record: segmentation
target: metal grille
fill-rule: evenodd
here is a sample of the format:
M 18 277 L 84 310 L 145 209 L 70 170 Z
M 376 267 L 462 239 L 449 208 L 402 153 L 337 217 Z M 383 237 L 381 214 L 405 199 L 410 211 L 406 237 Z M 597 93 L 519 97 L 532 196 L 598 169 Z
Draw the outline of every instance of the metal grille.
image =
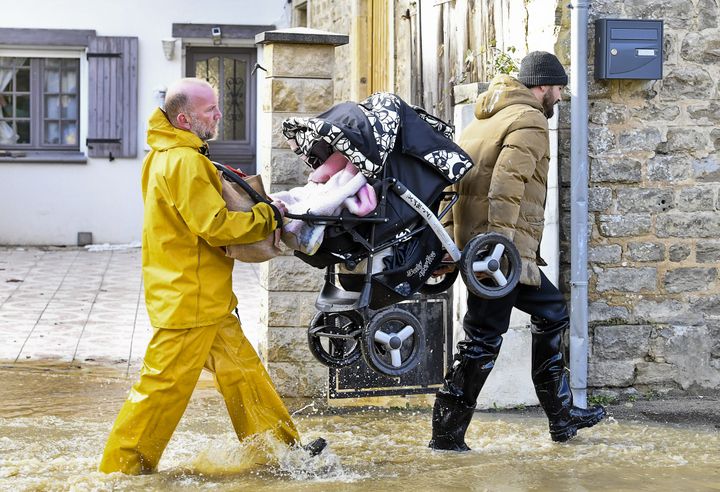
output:
M 356 364 L 340 369 L 329 369 L 328 393 L 329 399 L 436 393 L 443 383 L 444 377 L 452 362 L 452 342 L 451 297 L 448 291 L 432 297 L 418 294 L 411 300 L 398 303 L 395 307 L 407 310 L 416 316 L 423 326 L 426 337 L 426 350 L 417 368 L 400 377 L 383 376 L 369 368 L 362 358 Z

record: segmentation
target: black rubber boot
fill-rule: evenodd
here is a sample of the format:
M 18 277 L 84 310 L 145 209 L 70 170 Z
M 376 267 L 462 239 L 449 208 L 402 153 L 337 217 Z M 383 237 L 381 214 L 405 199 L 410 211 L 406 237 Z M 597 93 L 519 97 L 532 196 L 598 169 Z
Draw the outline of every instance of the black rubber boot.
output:
M 549 420 L 549 430 L 552 440 L 558 442 L 564 442 L 576 436 L 578 429 L 592 427 L 603 419 L 606 415 L 606 411 L 603 406 L 598 405 L 585 409 L 573 406 L 572 395 L 568 380 L 568 374 L 566 371 L 559 380 L 546 382 L 535 385 L 536 393 Z
M 532 343 L 532 377 L 538 399 L 548 418 L 550 434 L 553 441 L 564 442 L 574 437 L 579 429 L 591 427 L 603 419 L 606 415 L 605 409 L 599 405 L 586 409 L 573 406 L 573 398 L 569 383 L 569 377 L 564 360 L 562 341 L 563 331 L 569 326 L 566 320 L 550 326 L 547 324 L 538 326 L 544 331 L 533 330 Z
M 432 438 L 428 447 L 439 450 L 467 451 L 471 450 L 464 441 L 464 437 L 473 415 L 479 393 L 492 369 L 502 340 L 498 338 L 495 344 L 471 344 L 466 341 L 459 344 L 461 353 L 457 355 L 453 365 L 445 377 L 444 387 L 437 393 L 433 410 L 432 425 Z
M 438 392 L 434 405 L 432 420 L 432 437 L 429 443 L 429 447 L 435 450 L 443 450 L 463 452 L 471 450 L 464 441 L 465 433 L 471 421 L 475 409 L 475 405 L 469 406 L 459 398 Z
M 326 439 L 322 438 L 317 438 L 311 442 L 302 446 L 303 449 L 310 454 L 311 457 L 317 456 L 324 450 L 327 445 Z

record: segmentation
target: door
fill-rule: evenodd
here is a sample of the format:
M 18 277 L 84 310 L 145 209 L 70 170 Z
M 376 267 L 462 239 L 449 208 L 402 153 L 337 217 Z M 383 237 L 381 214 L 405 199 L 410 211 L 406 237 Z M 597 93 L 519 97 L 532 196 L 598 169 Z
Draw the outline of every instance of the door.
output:
M 218 137 L 209 143 L 210 155 L 211 159 L 240 169 L 247 174 L 256 174 L 256 89 L 255 78 L 251 73 L 256 61 L 256 50 L 248 48 L 196 48 L 188 47 L 187 52 L 186 76 L 206 79 L 218 92 L 219 105 L 223 116 L 219 126 Z

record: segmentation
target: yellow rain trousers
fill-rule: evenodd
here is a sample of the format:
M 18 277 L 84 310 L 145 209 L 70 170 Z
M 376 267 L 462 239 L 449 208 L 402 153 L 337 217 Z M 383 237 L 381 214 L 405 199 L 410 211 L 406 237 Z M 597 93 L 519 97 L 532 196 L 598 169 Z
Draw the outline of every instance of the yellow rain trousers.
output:
M 106 473 L 119 471 L 128 474 L 148 473 L 155 470 L 162 454 L 186 408 L 203 367 L 214 373 L 216 386 L 223 396 L 237 436 L 242 439 L 253 434 L 269 431 L 278 439 L 290 445 L 299 444 L 299 436 L 287 410 L 276 391 L 265 369 L 253 348 L 243 334 L 238 319 L 231 314 L 220 322 L 212 325 L 185 329 L 170 329 L 156 328 L 148 346 L 140 379 L 132 388 L 117 418 L 109 437 L 99 469 Z

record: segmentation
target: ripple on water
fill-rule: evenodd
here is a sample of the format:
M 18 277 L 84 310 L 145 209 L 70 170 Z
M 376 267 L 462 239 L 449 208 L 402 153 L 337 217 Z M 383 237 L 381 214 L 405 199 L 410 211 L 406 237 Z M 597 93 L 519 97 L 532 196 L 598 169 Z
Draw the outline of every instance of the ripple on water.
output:
M 436 490 L 477 488 L 495 490 L 666 490 L 715 488 L 720 480 L 720 434 L 716 431 L 622 422 L 610 420 L 580 432 L 579 437 L 567 444 L 554 444 L 549 438 L 545 419 L 476 413 L 466 438 L 473 451 L 466 453 L 435 452 L 426 447 L 430 432 L 430 412 L 393 410 L 297 415 L 296 420 L 305 442 L 324 436 L 330 445 L 319 457 L 311 458 L 301 449 L 291 450 L 267 437 L 256 437 L 240 443 L 235 437 L 222 400 L 209 390 L 198 390 L 164 454 L 158 474 L 136 477 L 96 472 L 106 437 L 130 382 L 122 380 L 121 384 L 73 375 L 79 381 L 67 382 L 63 405 L 42 405 L 43 401 L 57 401 L 53 385 L 64 382 L 56 377 L 48 379 L 41 374 L 14 374 L 13 390 L 0 407 L 0 454 L 0 490 L 222 490 L 343 490 Z M 17 406 L 22 400 L 21 386 L 32 394 L 34 405 L 30 414 L 12 414 L 3 405 Z M 69 388 L 83 388 L 75 407 Z M 93 399 L 110 403 L 92 407 Z

